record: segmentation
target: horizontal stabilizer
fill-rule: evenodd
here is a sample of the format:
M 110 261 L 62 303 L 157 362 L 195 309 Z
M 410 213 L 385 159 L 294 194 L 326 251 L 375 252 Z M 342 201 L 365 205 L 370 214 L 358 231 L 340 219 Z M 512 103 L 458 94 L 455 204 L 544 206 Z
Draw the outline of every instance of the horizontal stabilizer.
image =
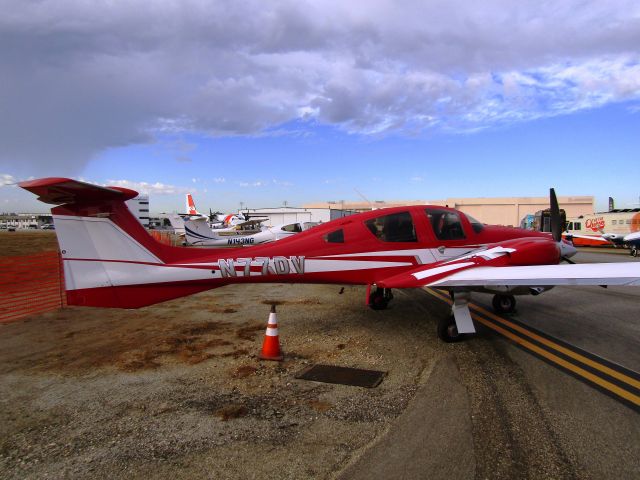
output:
M 94 204 L 114 200 L 125 201 L 135 197 L 139 194 L 136 191 L 120 187 L 104 187 L 75 180 L 67 178 L 61 178 L 52 177 L 40 179 L 19 182 L 19 186 L 37 195 L 39 200 L 43 202 L 56 205 L 69 204 Z

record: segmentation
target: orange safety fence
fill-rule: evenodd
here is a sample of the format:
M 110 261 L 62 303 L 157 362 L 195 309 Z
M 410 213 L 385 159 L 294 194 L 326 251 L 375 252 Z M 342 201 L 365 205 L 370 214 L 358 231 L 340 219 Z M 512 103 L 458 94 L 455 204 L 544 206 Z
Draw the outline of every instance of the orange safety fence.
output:
M 158 242 L 173 246 L 177 246 L 177 241 L 175 237 L 172 233 L 166 231 L 148 230 L 149 234 Z
M 30 255 L 5 257 L 0 260 L 1 265 L 0 272 L 0 323 L 6 323 L 18 320 L 29 315 L 58 309 L 66 306 L 66 299 L 62 266 L 60 255 L 56 250 L 36 253 Z

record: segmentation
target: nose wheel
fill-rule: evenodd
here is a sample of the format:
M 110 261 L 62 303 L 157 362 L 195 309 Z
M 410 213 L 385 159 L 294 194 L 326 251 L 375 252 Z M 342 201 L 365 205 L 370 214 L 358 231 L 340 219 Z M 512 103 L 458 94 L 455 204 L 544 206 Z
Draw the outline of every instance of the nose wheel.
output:
M 458 332 L 457 326 L 453 315 L 444 318 L 442 318 L 438 321 L 437 332 L 438 336 L 441 340 L 445 342 L 450 343 L 458 342 L 464 339 L 465 335 Z
M 497 294 L 493 296 L 492 304 L 493 308 L 496 313 L 512 313 L 515 311 L 516 303 L 516 298 L 512 295 Z

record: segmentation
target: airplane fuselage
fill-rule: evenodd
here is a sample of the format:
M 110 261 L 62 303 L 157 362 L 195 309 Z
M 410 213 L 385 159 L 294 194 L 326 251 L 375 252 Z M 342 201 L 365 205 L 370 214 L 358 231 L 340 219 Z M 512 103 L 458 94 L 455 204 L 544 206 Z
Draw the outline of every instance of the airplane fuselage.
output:
M 100 306 L 137 307 L 233 283 L 257 282 L 329 283 L 375 285 L 390 277 L 423 265 L 447 262 L 462 255 L 483 250 L 497 243 L 513 250 L 501 263 L 505 265 L 528 265 L 557 264 L 561 258 L 557 245 L 547 234 L 512 228 L 481 225 L 454 209 L 432 206 L 399 207 L 362 213 L 336 220 L 272 243 L 247 248 L 193 249 L 160 245 L 151 239 L 140 225 L 114 202 L 110 209 L 102 206 L 99 213 L 69 210 L 68 205 L 53 208 L 57 234 L 65 238 L 62 254 L 66 277 L 69 303 Z M 104 285 L 113 287 L 106 299 Z

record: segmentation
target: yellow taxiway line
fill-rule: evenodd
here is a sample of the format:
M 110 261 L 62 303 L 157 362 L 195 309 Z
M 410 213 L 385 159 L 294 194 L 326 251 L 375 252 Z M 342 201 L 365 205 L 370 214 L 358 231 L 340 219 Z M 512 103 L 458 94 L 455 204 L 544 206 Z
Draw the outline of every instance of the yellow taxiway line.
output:
M 555 342 L 533 332 L 504 318 L 498 316 L 477 305 L 469 303 L 470 309 L 478 313 L 472 313 L 472 318 L 513 341 L 517 344 L 572 372 L 578 376 L 608 391 L 640 408 L 640 396 L 617 385 L 596 374 L 584 369 L 533 343 L 529 339 L 537 342 L 582 364 L 618 380 L 618 381 L 635 389 L 640 389 L 640 381 L 626 375 Z M 451 300 L 445 295 L 428 288 L 423 288 L 426 292 L 445 302 L 452 304 Z M 499 323 L 513 330 L 517 333 L 508 330 L 493 322 Z

